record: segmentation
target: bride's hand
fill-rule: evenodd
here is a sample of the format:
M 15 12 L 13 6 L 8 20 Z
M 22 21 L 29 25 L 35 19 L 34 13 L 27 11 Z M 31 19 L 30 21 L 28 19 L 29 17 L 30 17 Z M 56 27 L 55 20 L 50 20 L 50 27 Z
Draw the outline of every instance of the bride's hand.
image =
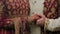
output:
M 31 19 L 31 21 L 35 21 L 39 19 L 40 18 L 38 14 L 36 14 L 30 17 Z

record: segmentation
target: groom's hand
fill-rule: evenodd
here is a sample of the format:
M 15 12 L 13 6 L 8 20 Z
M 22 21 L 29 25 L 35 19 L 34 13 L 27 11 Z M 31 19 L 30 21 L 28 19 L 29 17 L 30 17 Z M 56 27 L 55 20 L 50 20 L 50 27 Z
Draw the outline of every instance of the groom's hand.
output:
M 46 17 L 45 16 L 40 14 L 41 15 L 38 15 L 42 17 L 38 19 L 36 23 L 38 24 L 36 25 L 44 25 Z

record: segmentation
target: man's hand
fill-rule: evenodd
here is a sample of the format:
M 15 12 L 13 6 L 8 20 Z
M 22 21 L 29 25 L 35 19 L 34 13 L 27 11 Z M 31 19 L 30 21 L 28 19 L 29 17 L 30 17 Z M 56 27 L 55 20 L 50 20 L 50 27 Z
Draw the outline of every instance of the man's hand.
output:
M 43 25 L 45 23 L 45 19 L 46 17 L 45 16 L 40 14 L 39 16 L 42 17 L 38 19 L 36 23 L 39 25 Z

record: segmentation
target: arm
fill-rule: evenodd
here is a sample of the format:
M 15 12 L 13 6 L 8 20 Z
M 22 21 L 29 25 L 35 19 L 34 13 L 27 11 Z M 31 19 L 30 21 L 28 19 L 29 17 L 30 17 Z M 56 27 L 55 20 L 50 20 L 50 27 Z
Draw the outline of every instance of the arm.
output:
M 53 31 L 53 32 L 56 31 L 60 31 L 60 18 L 56 19 L 46 19 L 45 24 L 46 25 L 44 25 L 46 30 Z

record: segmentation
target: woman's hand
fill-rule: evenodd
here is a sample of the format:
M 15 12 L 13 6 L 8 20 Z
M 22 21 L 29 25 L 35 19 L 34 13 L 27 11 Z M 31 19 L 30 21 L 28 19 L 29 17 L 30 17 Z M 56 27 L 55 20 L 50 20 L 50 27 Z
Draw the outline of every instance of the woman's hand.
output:
M 34 21 L 38 20 L 40 18 L 39 15 L 35 14 L 36 15 L 31 16 L 31 20 Z

